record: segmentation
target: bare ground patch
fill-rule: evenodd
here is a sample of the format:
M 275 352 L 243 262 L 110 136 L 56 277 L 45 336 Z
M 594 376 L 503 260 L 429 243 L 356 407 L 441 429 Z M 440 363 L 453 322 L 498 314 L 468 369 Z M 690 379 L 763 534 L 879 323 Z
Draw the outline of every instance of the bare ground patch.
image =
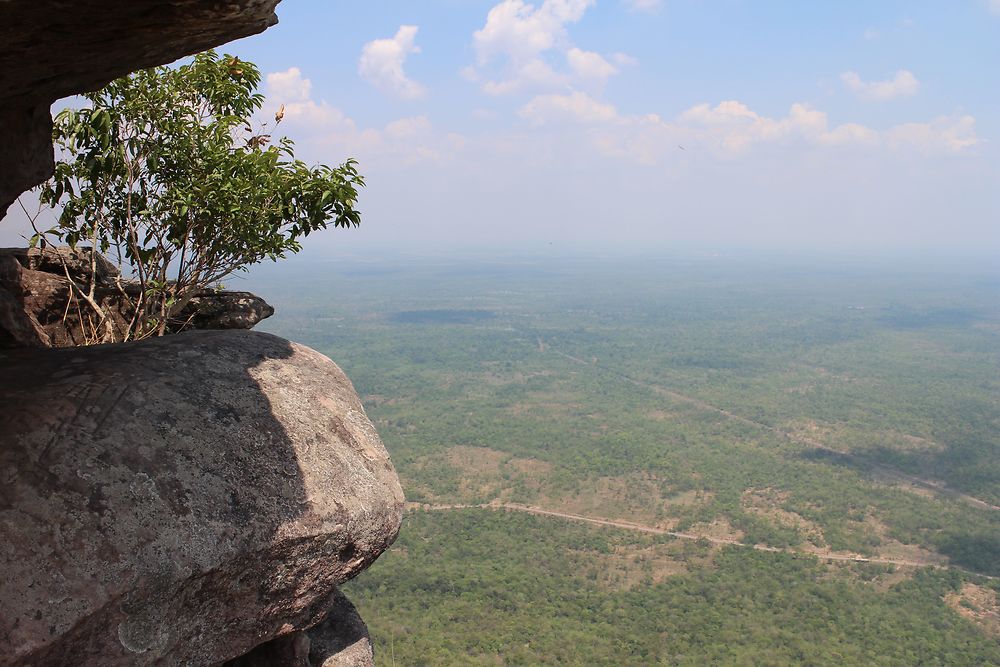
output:
M 512 458 L 510 454 L 484 447 L 456 446 L 448 450 L 447 460 L 454 467 L 458 469 L 460 474 L 459 487 L 459 497 L 466 501 L 501 498 L 505 500 L 509 498 L 509 482 L 503 477 L 503 467 Z
M 655 585 L 670 577 L 688 573 L 688 564 L 674 557 L 670 545 L 655 545 L 644 547 L 626 545 L 616 547 L 611 554 L 601 554 L 590 552 L 580 552 L 583 571 L 588 578 L 596 580 L 603 589 L 611 591 L 628 590 L 640 585 Z
M 926 498 L 934 499 L 938 499 L 938 493 L 931 489 L 901 480 L 882 479 L 879 484 L 885 487 L 899 490 Z
M 744 538 L 744 532 L 732 526 L 728 519 L 724 517 L 718 517 L 710 522 L 702 522 L 694 524 L 684 532 L 717 540 L 723 540 L 742 543 Z
M 552 465 L 547 462 L 532 458 L 518 458 L 516 457 L 509 460 L 506 464 L 521 474 L 534 476 L 537 475 L 548 475 L 552 469 Z
M 694 491 L 674 493 L 660 480 L 648 473 L 618 476 L 607 476 L 581 481 L 579 486 L 571 492 L 561 494 L 549 492 L 541 497 L 540 501 L 547 507 L 574 514 L 613 518 L 668 529 L 675 527 L 678 521 L 677 516 L 681 508 L 708 502 L 712 497 L 710 493 Z
M 991 637 L 1000 638 L 1000 600 L 995 590 L 968 582 L 962 585 L 961 591 L 949 593 L 944 599 L 946 604 L 962 616 L 970 620 Z
M 499 474 L 501 465 L 510 455 L 500 451 L 485 447 L 459 445 L 449 449 L 447 457 L 449 463 L 467 473 L 478 475 L 494 475 Z
M 783 430 L 793 437 L 803 442 L 810 442 L 846 452 L 862 453 L 868 445 L 875 445 L 896 451 L 914 453 L 938 453 L 946 450 L 947 446 L 931 439 L 894 430 L 875 431 L 865 434 L 864 440 L 867 444 L 859 450 L 849 444 L 858 440 L 858 434 L 841 425 L 823 423 L 810 419 L 787 421 Z
M 679 421 L 684 417 L 678 413 L 661 409 L 654 409 L 649 411 L 645 414 L 646 418 L 652 421 L 658 422 L 662 422 L 670 420 Z
M 821 550 L 825 548 L 826 542 L 822 530 L 817 524 L 794 512 L 781 507 L 791 498 L 789 493 L 771 488 L 749 488 L 743 492 L 741 502 L 743 509 L 748 512 L 765 518 L 783 527 L 796 529 L 810 544 Z
M 905 581 L 912 579 L 917 570 L 913 568 L 896 568 L 895 570 L 877 576 L 869 582 L 872 585 L 881 592 L 886 592 L 894 586 Z
M 430 493 L 426 487 L 410 484 L 406 489 L 420 492 L 420 496 L 436 503 L 459 502 L 484 502 L 493 500 L 510 501 L 515 490 L 532 498 L 543 486 L 552 468 L 551 464 L 537 459 L 516 457 L 509 453 L 486 447 L 460 445 L 448 448 L 443 462 L 457 473 L 457 489 L 446 495 Z
M 886 592 L 896 585 L 913 578 L 918 569 L 914 567 L 907 567 L 885 566 L 879 564 L 873 565 L 840 561 L 820 560 L 826 567 L 829 578 L 838 579 L 848 577 L 864 585 L 873 587 L 880 592 Z M 870 568 L 879 568 L 874 573 Z
M 889 527 L 876 517 L 869 515 L 864 521 L 880 539 L 881 543 L 877 549 L 877 556 L 881 558 L 916 563 L 923 565 L 946 565 L 950 562 L 947 557 L 918 545 L 904 543 L 889 536 Z
M 666 529 L 675 527 L 685 508 L 702 505 L 711 501 L 714 494 L 703 491 L 676 492 L 672 487 L 654 475 L 645 473 L 617 476 L 604 476 L 576 481 L 569 490 L 558 485 L 552 464 L 538 459 L 513 456 L 509 453 L 486 447 L 461 445 L 448 448 L 442 464 L 455 471 L 454 491 L 444 495 L 430 493 L 430 489 L 407 480 L 407 490 L 418 494 L 419 499 L 434 503 L 477 503 L 494 501 L 505 502 L 525 502 L 555 510 L 573 514 L 619 519 Z

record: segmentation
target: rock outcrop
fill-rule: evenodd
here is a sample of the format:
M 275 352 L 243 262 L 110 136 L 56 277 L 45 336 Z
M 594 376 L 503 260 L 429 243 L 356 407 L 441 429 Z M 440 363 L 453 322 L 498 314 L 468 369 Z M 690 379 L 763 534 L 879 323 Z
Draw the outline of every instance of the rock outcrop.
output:
M 69 280 L 84 280 L 91 263 L 9 252 L 0 262 L 0 366 L 0 665 L 215 665 L 267 655 L 272 667 L 371 665 L 372 655 L 365 627 L 335 586 L 364 568 L 393 541 L 401 520 L 402 495 L 395 473 L 347 378 L 328 359 L 309 349 L 265 335 L 242 332 L 191 333 L 132 344 L 56 350 L 26 348 L 77 344 L 82 336 L 65 327 Z M 112 79 L 262 31 L 276 21 L 274 0 L 0 0 L 0 219 L 18 195 L 53 173 L 50 104 L 60 98 L 98 88 Z M 196 327 L 248 328 L 271 313 L 270 307 L 246 293 L 204 293 L 187 313 Z M 97 262 L 98 277 L 114 279 L 113 267 Z
M 325 620 L 307 632 L 310 642 L 310 650 L 309 654 L 311 667 L 374 667 L 374 657 L 367 627 L 354 607 L 345 597 L 340 596 L 335 602 L 331 611 Z
M 0 348 L 29 347 L 70 347 L 88 344 L 94 336 L 94 318 L 91 309 L 78 298 L 73 298 L 73 282 L 86 292 L 92 275 L 96 276 L 95 299 L 123 328 L 131 317 L 122 294 L 132 298 L 139 295 L 139 285 L 118 281 L 118 269 L 98 253 L 94 258 L 86 247 L 76 250 L 48 247 L 43 250 L 22 248 L 0 249 Z M 201 290 L 185 307 L 170 325 L 172 334 L 189 329 L 249 329 L 273 314 L 274 309 L 262 299 L 248 292 Z
M 50 105 L 59 98 L 99 88 L 111 80 L 132 71 L 154 66 L 262 31 L 277 22 L 274 10 L 279 0 L 6 0 L 0 2 L 0 218 L 20 193 L 47 178 L 53 170 Z
M 319 655 L 325 637 L 355 638 L 338 646 L 365 649 L 364 633 L 351 625 L 335 587 L 366 567 L 395 539 L 404 501 L 396 474 L 348 379 L 332 361 L 312 350 L 270 335 L 241 331 L 187 333 L 137 343 L 69 349 L 0 351 L 0 631 L 0 665 L 212 665 L 243 656 L 258 646 L 284 636 Z M 294 634 L 315 627 L 316 638 Z
M 319 624 L 308 630 L 288 634 L 260 646 L 244 656 L 226 663 L 224 667 L 374 667 L 374 655 L 367 628 L 354 607 L 344 595 L 337 595 L 326 618 Z

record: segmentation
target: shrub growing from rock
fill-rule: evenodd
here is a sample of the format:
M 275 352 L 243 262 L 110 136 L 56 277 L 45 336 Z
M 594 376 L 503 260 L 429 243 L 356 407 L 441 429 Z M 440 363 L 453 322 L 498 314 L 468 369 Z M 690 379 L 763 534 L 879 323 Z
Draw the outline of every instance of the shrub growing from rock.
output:
M 58 153 L 54 177 L 39 188 L 42 203 L 59 210 L 56 227 L 35 233 L 32 244 L 54 238 L 72 247 L 87 243 L 118 262 L 140 289 L 121 290 L 133 316 L 124 324 L 102 313 L 92 289 L 80 288 L 76 296 L 96 313 L 99 342 L 139 339 L 168 332 L 172 322 L 198 292 L 232 274 L 266 259 L 276 260 L 300 249 L 300 239 L 321 228 L 358 226 L 357 195 L 364 182 L 351 159 L 336 167 L 310 166 L 295 158 L 293 142 L 285 137 L 273 142 L 266 125 L 253 126 L 265 100 L 257 90 L 261 77 L 257 67 L 239 58 L 207 51 L 181 67 L 155 67 L 117 79 L 101 90 L 84 95 L 90 106 L 64 110 L 55 117 L 54 138 Z

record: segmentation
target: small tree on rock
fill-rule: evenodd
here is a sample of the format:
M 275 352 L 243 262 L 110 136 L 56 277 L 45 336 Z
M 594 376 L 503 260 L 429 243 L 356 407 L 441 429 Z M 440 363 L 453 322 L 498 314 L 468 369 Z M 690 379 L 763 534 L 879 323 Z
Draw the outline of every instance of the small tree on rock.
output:
M 365 184 L 352 159 L 338 167 L 310 166 L 294 158 L 292 141 L 283 138 L 273 144 L 265 126 L 255 131 L 253 123 L 265 100 L 256 90 L 261 76 L 254 64 L 210 51 L 177 68 L 160 67 L 133 73 L 85 96 L 90 107 L 64 110 L 55 117 L 54 131 L 57 159 L 54 177 L 40 188 L 41 203 L 61 210 L 56 227 L 33 236 L 32 244 L 51 236 L 73 247 L 85 242 L 118 262 L 134 283 L 127 290 L 119 280 L 121 298 L 126 299 L 132 321 L 125 324 L 101 313 L 102 341 L 122 341 L 167 333 L 174 319 L 197 292 L 264 259 L 275 260 L 300 249 L 300 240 L 318 228 L 358 226 L 357 189 Z M 99 311 L 91 290 L 77 289 L 78 295 Z

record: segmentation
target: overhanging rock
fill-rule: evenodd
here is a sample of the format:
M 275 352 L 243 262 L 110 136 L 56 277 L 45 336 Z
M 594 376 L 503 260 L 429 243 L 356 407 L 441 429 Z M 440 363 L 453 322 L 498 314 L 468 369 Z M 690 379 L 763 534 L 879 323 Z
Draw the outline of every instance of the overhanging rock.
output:
M 278 21 L 274 11 L 278 0 L 0 0 L 0 219 L 18 195 L 51 175 L 53 167 L 49 106 L 59 98 L 99 88 L 111 80 L 132 71 L 166 63 L 230 41 L 261 32 Z

